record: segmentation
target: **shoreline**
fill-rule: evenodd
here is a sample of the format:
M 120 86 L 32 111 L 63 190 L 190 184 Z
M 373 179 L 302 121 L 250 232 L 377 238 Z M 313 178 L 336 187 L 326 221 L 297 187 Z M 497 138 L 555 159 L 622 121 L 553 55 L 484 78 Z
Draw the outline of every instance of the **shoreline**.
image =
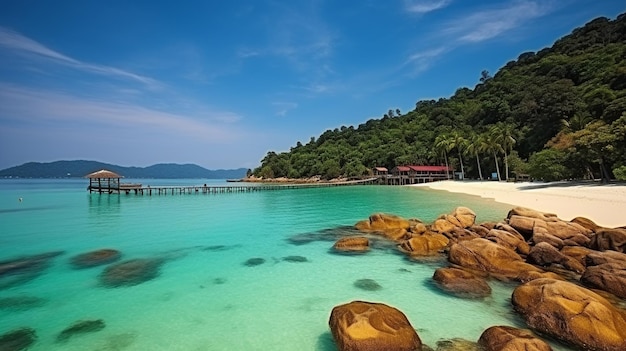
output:
M 496 202 L 524 207 L 544 212 L 554 213 L 560 218 L 568 221 L 576 217 L 585 217 L 604 227 L 615 227 L 626 226 L 626 184 L 605 184 L 590 182 L 555 182 L 551 183 L 535 182 L 522 182 L 512 183 L 489 181 L 456 181 L 447 180 L 441 181 L 411 185 L 410 186 L 467 194 L 495 200 Z

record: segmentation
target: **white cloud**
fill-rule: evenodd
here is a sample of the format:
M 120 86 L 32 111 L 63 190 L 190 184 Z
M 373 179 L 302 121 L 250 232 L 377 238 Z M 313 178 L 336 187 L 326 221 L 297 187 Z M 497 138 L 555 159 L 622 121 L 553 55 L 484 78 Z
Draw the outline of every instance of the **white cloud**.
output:
M 118 68 L 84 62 L 77 60 L 47 47 L 38 42 L 9 29 L 0 26 L 0 47 L 10 52 L 34 59 L 44 60 L 69 67 L 80 71 L 93 73 L 110 77 L 121 78 L 127 79 L 139 82 L 151 88 L 156 88 L 161 85 L 154 79 L 123 70 Z
M 405 7 L 408 12 L 421 14 L 430 12 L 446 7 L 453 1 L 449 0 L 405 0 Z
M 440 48 L 430 49 L 425 51 L 421 51 L 416 53 L 412 55 L 406 60 L 405 65 L 412 65 L 414 70 L 413 73 L 418 73 L 423 71 L 427 69 L 442 55 L 446 53 L 448 49 L 444 47 L 438 47 Z
M 276 110 L 276 115 L 279 116 L 286 116 L 289 111 L 297 108 L 298 104 L 294 102 L 273 102 L 272 105 Z

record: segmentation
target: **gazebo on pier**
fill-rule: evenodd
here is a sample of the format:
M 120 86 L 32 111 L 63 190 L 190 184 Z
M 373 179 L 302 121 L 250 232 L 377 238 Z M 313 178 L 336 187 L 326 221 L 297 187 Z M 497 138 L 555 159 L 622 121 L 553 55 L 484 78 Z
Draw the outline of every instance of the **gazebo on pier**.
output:
M 108 193 L 120 193 L 120 179 L 124 177 L 114 172 L 103 169 L 89 174 L 84 177 L 90 180 L 89 185 L 87 189 L 91 192 Z

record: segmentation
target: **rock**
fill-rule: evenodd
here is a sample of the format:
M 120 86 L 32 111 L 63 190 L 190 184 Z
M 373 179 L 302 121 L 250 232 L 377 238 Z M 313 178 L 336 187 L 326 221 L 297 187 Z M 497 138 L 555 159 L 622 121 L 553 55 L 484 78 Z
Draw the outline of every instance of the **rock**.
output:
M 544 242 L 540 242 L 531 249 L 526 262 L 542 266 L 547 267 L 553 264 L 559 264 L 569 270 L 577 273 L 581 273 L 585 271 L 585 266 L 576 260 L 565 255 L 560 252 L 554 247 Z
M 353 285 L 358 288 L 362 290 L 371 291 L 377 291 L 382 289 L 383 287 L 374 280 L 372 279 L 360 279 L 356 281 L 355 281 Z
M 454 295 L 466 298 L 481 298 L 489 296 L 491 293 L 491 289 L 486 280 L 470 272 L 458 268 L 448 267 L 443 268 L 438 268 L 433 275 L 433 279 L 441 289 Z
M 477 343 L 463 339 L 459 338 L 454 338 L 447 340 L 440 340 L 436 342 L 437 347 L 436 351 L 481 351 Z
M 357 229 L 367 231 L 383 231 L 391 229 L 403 229 L 407 230 L 410 228 L 410 224 L 409 220 L 403 218 L 397 215 L 380 213 L 376 213 L 371 215 L 368 221 L 363 221 L 359 222 L 355 225 Z
M 584 266 L 586 266 L 586 258 L 588 254 L 594 251 L 585 247 L 577 246 L 565 246 L 559 251 L 563 254 L 575 260 L 580 263 Z
M 564 241 L 559 238 L 550 234 L 543 232 L 538 232 L 533 235 L 532 240 L 535 244 L 541 243 L 545 243 L 549 244 L 554 247 L 559 249 L 565 246 Z
M 525 240 L 523 236 L 516 231 L 512 232 L 507 231 L 498 229 L 491 229 L 485 237 L 485 239 L 489 240 L 509 248 L 517 252 L 522 255 L 527 255 L 530 251 L 530 247 Z
M 74 323 L 70 326 L 63 330 L 57 337 L 57 342 L 67 342 L 71 338 L 77 335 L 88 333 L 96 332 L 101 330 L 105 328 L 105 322 L 101 319 L 96 320 L 90 320 L 78 321 Z
M 101 249 L 74 256 L 70 261 L 73 267 L 79 269 L 84 268 L 88 268 L 111 263 L 116 261 L 120 259 L 121 255 L 120 251 L 112 249 Z
M 609 250 L 600 252 L 590 250 L 591 252 L 585 256 L 585 261 L 587 266 L 592 266 L 599 265 L 607 263 L 612 263 L 617 264 L 626 269 L 626 254 L 624 253 Z
M 587 289 L 568 282 L 549 279 L 537 279 L 516 287 L 512 295 L 512 302 L 516 311 L 521 314 L 528 326 L 537 331 L 554 337 L 567 343 L 572 344 L 581 349 L 611 351 L 626 350 L 626 320 L 624 314 L 603 297 Z
M 546 222 L 548 233 L 557 237 L 562 240 L 572 240 L 577 243 L 580 241 L 579 245 L 587 245 L 593 232 L 575 223 L 568 222 L 562 221 L 554 221 L 550 222 Z
M 595 233 L 598 229 L 603 228 L 599 226 L 594 222 L 584 217 L 576 217 L 569 222 L 574 223 L 575 223 Z
M 608 250 L 612 250 L 624 253 L 626 250 L 626 229 L 617 228 L 613 229 L 606 228 L 602 228 L 597 231 L 592 237 L 589 246 L 590 248 L 601 251 Z
M 545 273 L 542 270 L 527 263 L 515 252 L 511 249 L 495 243 L 486 239 L 478 238 L 467 241 L 460 242 L 451 246 L 449 253 L 449 260 L 450 262 L 474 271 L 483 271 L 489 273 L 499 279 L 512 279 L 520 281 L 528 278 L 527 272 Z
M 413 256 L 426 256 L 435 255 L 447 247 L 449 240 L 446 236 L 438 233 L 432 233 L 430 234 L 426 234 L 414 236 L 411 238 L 402 242 L 399 246 L 402 251 Z
M 251 258 L 244 262 L 245 267 L 246 266 L 251 267 L 260 265 L 264 263 L 265 263 L 266 260 L 263 258 Z
M 26 350 L 35 343 L 37 338 L 36 333 L 33 328 L 22 328 L 16 329 L 1 335 L 0 338 L 0 350 L 7 351 L 17 351 Z
M 520 329 L 508 326 L 494 326 L 485 330 L 481 335 L 478 341 L 478 343 L 484 351 L 552 351 L 552 348 L 544 341 L 540 339 L 533 333 L 530 330 Z
M 160 267 L 165 262 L 161 259 L 134 259 L 107 266 L 100 276 L 100 281 L 105 287 L 110 287 L 133 286 L 156 278 L 160 273 Z
M 329 324 L 332 334 L 339 351 L 378 351 L 382 350 L 397 351 L 412 351 L 421 350 L 422 345 L 419 337 L 405 315 L 397 309 L 384 304 L 359 301 L 354 301 L 350 303 L 334 307 L 330 315 Z
M 589 287 L 603 290 L 611 293 L 621 298 L 626 299 L 626 267 L 619 263 L 605 263 L 603 264 L 588 267 L 580 279 L 583 284 Z
M 334 250 L 342 252 L 365 252 L 369 250 L 369 240 L 365 237 L 348 237 L 337 240 L 333 247 Z
M 472 232 L 476 234 L 480 237 L 485 237 L 492 228 L 488 228 L 483 225 L 474 225 L 469 228 L 469 230 Z
M 476 213 L 470 209 L 466 207 L 458 207 L 453 211 L 452 215 L 457 219 L 460 224 L 461 228 L 468 228 L 474 225 L 476 217 Z
M 44 272 L 50 265 L 52 259 L 64 253 L 63 251 L 56 251 L 30 256 L 26 256 L 14 259 L 4 261 L 0 261 L 0 289 L 4 289 L 23 284 L 31 280 L 36 278 Z
M 16 296 L 12 297 L 0 298 L 0 310 L 17 311 L 22 311 L 43 306 L 47 301 L 46 299 L 30 296 Z
M 521 207 L 514 207 L 507 215 L 508 220 L 513 216 L 518 216 L 525 217 L 542 220 L 543 221 L 557 221 L 559 220 L 555 214 L 542 212 L 527 208 Z
M 287 257 L 283 257 L 282 260 L 287 262 L 298 263 L 309 262 L 307 258 L 303 256 L 285 256 Z
M 443 218 L 438 218 L 431 224 L 430 229 L 435 232 L 442 233 L 448 233 L 452 231 L 459 226 L 449 222 L 447 219 Z
M 422 234 L 428 231 L 428 227 L 423 223 L 416 220 L 412 220 L 411 223 L 411 225 L 409 231 L 413 234 Z
M 456 243 L 462 241 L 471 240 L 476 238 L 480 238 L 481 236 L 467 229 L 458 227 L 456 227 L 451 230 L 452 231 L 441 233 L 450 239 L 451 242 Z
M 537 221 L 546 222 L 537 219 L 528 217 L 524 217 L 517 215 L 513 215 L 508 218 L 509 225 L 519 232 L 519 233 L 523 235 L 526 240 L 529 240 L 533 236 L 535 224 Z

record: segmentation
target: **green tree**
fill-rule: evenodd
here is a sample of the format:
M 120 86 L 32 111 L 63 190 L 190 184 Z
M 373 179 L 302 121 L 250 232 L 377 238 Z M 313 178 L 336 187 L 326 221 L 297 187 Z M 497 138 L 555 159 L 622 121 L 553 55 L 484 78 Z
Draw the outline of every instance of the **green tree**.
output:
M 450 179 L 449 172 L 449 165 L 448 161 L 447 154 L 451 149 L 449 136 L 445 134 L 441 134 L 436 137 L 434 144 L 435 149 L 440 153 L 443 153 L 445 161 L 446 168 L 447 178 Z
M 546 149 L 531 155 L 529 160 L 528 171 L 531 177 L 547 181 L 555 181 L 568 178 L 569 174 L 564 164 L 567 156 L 564 152 L 553 149 Z
M 485 134 L 479 134 L 473 131 L 470 135 L 466 150 L 469 153 L 474 155 L 476 159 L 477 166 L 479 174 L 479 180 L 484 180 L 481 167 L 479 154 L 488 150 L 488 146 L 487 139 Z

